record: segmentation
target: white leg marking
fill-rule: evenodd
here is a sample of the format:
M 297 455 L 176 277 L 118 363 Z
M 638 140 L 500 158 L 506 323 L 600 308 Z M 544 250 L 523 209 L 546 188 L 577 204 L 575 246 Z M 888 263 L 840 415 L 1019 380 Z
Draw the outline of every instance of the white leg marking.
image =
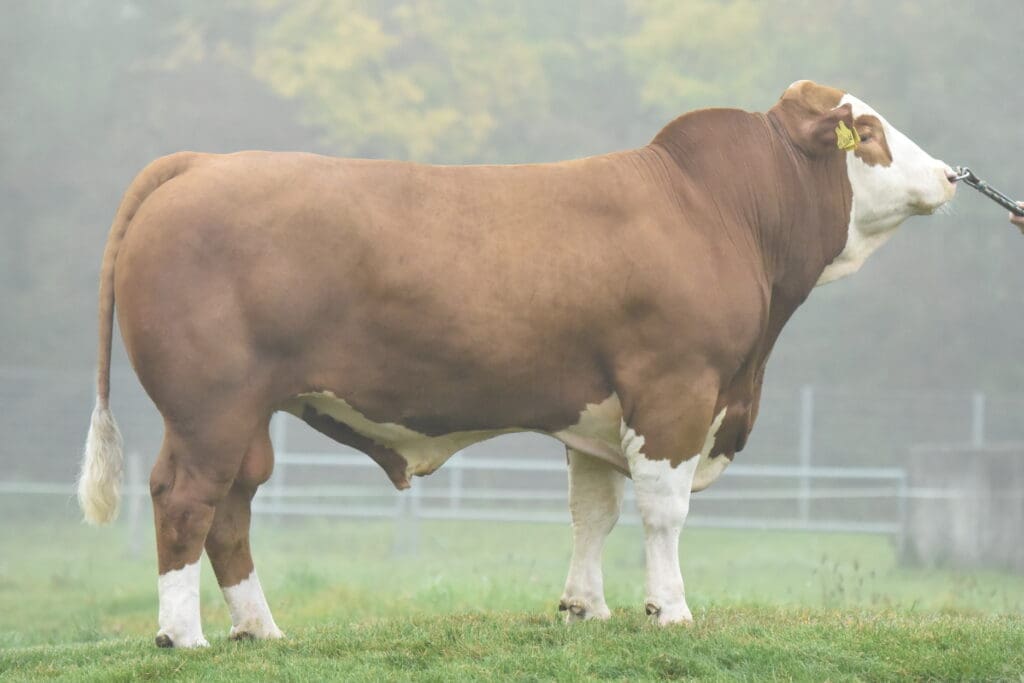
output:
M 234 638 L 247 634 L 259 639 L 277 639 L 285 637 L 274 621 L 255 570 L 248 577 L 236 585 L 223 588 L 223 594 L 228 606 L 233 625 L 229 636 Z
M 601 460 L 569 449 L 569 502 L 572 519 L 573 537 L 573 553 L 560 607 L 566 611 L 566 623 L 583 619 L 608 619 L 611 614 L 604 597 L 601 561 L 605 539 L 618 520 L 624 491 L 625 476 Z
M 698 459 L 694 457 L 673 469 L 668 461 L 650 461 L 641 456 L 631 461 L 631 470 L 635 488 L 637 505 L 641 514 L 645 531 L 646 583 L 646 608 L 648 613 L 657 615 L 659 623 L 664 624 L 692 621 L 692 616 L 685 599 L 684 585 L 679 565 L 678 540 L 688 512 L 692 479 Z
M 177 570 L 173 570 L 159 576 L 158 581 L 159 605 L 159 626 L 158 637 L 162 635 L 169 637 L 175 647 L 193 648 L 209 646 L 203 635 L 200 617 L 200 565 L 198 561 Z
M 668 460 L 651 461 L 643 455 L 644 437 L 622 423 L 621 428 L 623 451 L 629 463 L 635 490 L 636 502 L 642 518 L 645 534 L 646 580 L 646 611 L 655 616 L 661 625 L 692 622 L 692 615 L 685 599 L 685 591 L 679 563 L 678 546 L 679 537 L 688 513 L 693 480 L 698 464 L 711 451 L 715 435 L 725 414 L 724 410 L 717 416 L 708 433 L 702 452 L 673 468 Z

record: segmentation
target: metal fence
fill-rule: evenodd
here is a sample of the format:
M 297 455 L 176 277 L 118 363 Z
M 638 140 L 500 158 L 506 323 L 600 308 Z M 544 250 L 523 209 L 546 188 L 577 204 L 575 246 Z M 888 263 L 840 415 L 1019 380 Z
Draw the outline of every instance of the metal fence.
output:
M 338 517 L 353 519 L 392 519 L 403 527 L 400 544 L 405 552 L 416 552 L 420 520 L 445 520 L 568 524 L 565 461 L 474 457 L 457 454 L 444 466 L 448 481 L 417 479 L 408 492 L 393 491 L 388 483 L 366 484 L 281 483 L 279 478 L 259 491 L 252 507 L 255 515 L 280 519 L 287 516 Z M 892 536 L 898 545 L 903 546 L 907 500 L 915 493 L 909 490 L 904 469 L 882 468 L 733 465 L 728 471 L 727 483 L 696 495 L 687 526 L 730 529 L 783 530 L 885 534 Z M 147 471 L 140 456 L 133 452 L 127 456 L 124 511 L 131 548 L 137 551 L 150 533 Z M 312 479 L 345 479 L 347 474 L 377 474 L 378 466 L 364 455 L 283 452 L 277 455 L 277 466 L 282 469 L 322 471 Z M 0 481 L 0 495 L 71 497 L 75 491 L 69 483 Z M 870 518 L 811 514 L 813 503 L 842 501 L 876 501 L 884 504 Z M 734 510 L 769 503 L 793 505 L 797 513 L 788 516 L 702 512 L 702 507 L 717 503 Z M 465 485 L 465 480 L 475 475 L 494 475 L 513 472 L 529 485 Z M 626 492 L 620 525 L 640 524 L 631 490 Z M 756 486 L 742 486 L 745 479 Z
M 464 452 L 456 454 L 435 475 L 415 479 L 409 492 L 398 492 L 376 483 L 326 484 L 322 481 L 360 481 L 368 471 L 384 481 L 376 464 L 364 455 L 352 453 L 295 452 L 286 447 L 290 418 L 275 415 L 273 434 L 277 449 L 275 476 L 257 497 L 253 507 L 261 514 L 366 517 L 399 517 L 418 519 L 564 523 L 569 520 L 566 508 L 566 458 L 498 457 Z M 815 467 L 808 456 L 795 465 L 733 464 L 724 479 L 708 490 L 697 494 L 689 524 L 733 528 L 826 530 L 897 534 L 901 529 L 900 505 L 870 520 L 834 519 L 811 514 L 814 501 L 898 499 L 906 498 L 906 477 L 902 468 L 868 467 Z M 781 516 L 713 513 L 709 504 L 726 502 L 730 508 L 766 502 L 791 504 L 792 513 Z M 626 492 L 623 524 L 638 524 L 631 491 Z M 303 472 L 302 483 L 294 482 L 297 472 Z
M 688 526 L 749 529 L 788 529 L 889 534 L 902 543 L 908 499 L 913 498 L 903 466 L 912 444 L 944 442 L 980 446 L 990 439 L 1024 441 L 1024 395 L 889 393 L 869 396 L 824 388 L 801 387 L 794 390 L 769 389 L 764 392 L 760 417 L 750 444 L 712 488 L 695 495 Z M 401 519 L 414 540 L 417 520 L 473 520 L 519 522 L 568 522 L 564 448 L 552 439 L 531 434 L 509 435 L 466 449 L 429 478 L 416 478 L 410 491 L 398 493 L 371 459 L 324 438 L 291 416 L 276 415 L 271 426 L 277 455 L 274 477 L 259 493 L 253 507 L 259 516 L 277 518 L 303 515 Z M 0 368 L 0 424 L 5 430 L 0 496 L 70 495 L 92 402 L 91 374 Z M 149 527 L 138 518 L 149 516 L 145 479 L 161 434 L 159 417 L 128 371 L 113 374 L 113 405 L 130 448 L 126 510 L 130 529 Z M 638 520 L 628 492 L 622 524 L 636 524 Z

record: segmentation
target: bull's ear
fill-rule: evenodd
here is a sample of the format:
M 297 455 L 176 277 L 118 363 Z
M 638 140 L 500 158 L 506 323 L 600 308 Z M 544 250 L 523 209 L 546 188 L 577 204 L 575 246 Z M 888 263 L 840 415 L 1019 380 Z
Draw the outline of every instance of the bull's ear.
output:
M 840 106 L 839 102 L 844 95 L 842 91 L 808 81 L 799 81 L 791 86 L 782 96 L 776 108 L 794 143 L 809 155 L 815 156 L 852 148 L 848 137 L 851 133 L 855 137 L 852 112 L 852 106 L 848 103 Z
M 859 141 L 853 121 L 852 106 L 848 103 L 814 117 L 802 126 L 802 139 L 795 141 L 809 154 L 818 155 L 841 150 L 848 151 L 856 148 Z

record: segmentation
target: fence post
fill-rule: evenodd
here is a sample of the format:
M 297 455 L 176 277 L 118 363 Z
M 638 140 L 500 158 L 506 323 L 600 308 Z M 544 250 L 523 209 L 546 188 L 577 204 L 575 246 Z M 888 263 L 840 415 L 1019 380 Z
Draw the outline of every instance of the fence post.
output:
M 392 492 L 395 502 L 395 506 L 393 524 L 393 545 L 392 554 L 400 557 L 403 553 L 405 544 L 404 540 L 406 520 L 406 509 L 408 506 L 408 495 L 404 495 L 401 491 Z
M 410 491 L 409 519 L 407 524 L 408 528 L 408 554 L 414 556 L 418 555 L 420 530 L 419 528 L 420 518 L 421 490 L 421 486 L 413 486 Z
M 449 488 L 449 508 L 454 511 L 458 511 L 461 506 L 461 501 L 463 485 L 462 450 L 456 453 L 448 464 L 450 473 Z
M 810 514 L 810 498 L 811 480 L 809 471 L 812 463 L 814 409 L 814 394 L 812 385 L 805 385 L 801 388 L 800 397 L 799 442 L 799 458 L 801 471 L 799 494 L 799 517 L 804 527 L 808 526 Z
M 908 562 L 909 548 L 909 498 L 908 475 L 904 468 L 898 484 L 897 501 L 897 505 L 899 524 L 899 530 L 897 540 L 897 556 L 899 562 L 904 563 Z
M 972 395 L 971 445 L 975 448 L 980 448 L 984 446 L 985 438 L 985 427 L 986 397 L 984 393 L 977 391 Z
M 283 492 L 286 476 L 287 454 L 287 419 L 283 412 L 277 412 L 271 418 L 271 436 L 275 459 L 275 464 L 271 489 L 273 504 L 273 519 L 278 522 L 281 518 L 280 509 L 282 505 Z
M 140 455 L 135 451 L 128 453 L 126 465 L 126 479 L 128 484 L 127 488 L 129 496 L 128 516 L 129 520 L 129 542 L 128 546 L 129 556 L 134 559 L 140 557 L 142 542 L 142 519 L 143 495 L 146 487 Z
M 420 490 L 415 484 L 405 494 L 397 493 L 395 497 L 397 502 L 394 524 L 394 539 L 393 554 L 397 556 L 413 556 L 418 553 L 419 533 L 419 527 Z

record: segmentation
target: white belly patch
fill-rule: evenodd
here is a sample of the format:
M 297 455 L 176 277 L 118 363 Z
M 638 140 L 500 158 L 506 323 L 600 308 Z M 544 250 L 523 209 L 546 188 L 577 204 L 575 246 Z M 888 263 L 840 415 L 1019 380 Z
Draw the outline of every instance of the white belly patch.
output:
M 387 422 L 379 423 L 371 420 L 331 392 L 318 392 L 298 395 L 282 406 L 287 411 L 301 418 L 304 407 L 308 405 L 316 411 L 350 427 L 353 431 L 401 455 L 407 461 L 406 476 L 423 476 L 433 472 L 457 452 L 475 443 L 503 434 L 524 431 L 517 428 L 498 430 L 482 430 L 458 432 L 436 436 L 422 434 L 400 424 Z
M 700 459 L 693 480 L 691 491 L 698 492 L 706 488 L 719 478 L 731 461 L 728 457 L 723 454 L 713 457 L 711 455 L 715 439 L 727 412 L 727 408 L 723 408 L 715 418 L 707 433 L 704 445 L 700 454 Z
M 433 436 L 423 434 L 397 423 L 372 421 L 331 391 L 299 394 L 282 405 L 284 410 L 301 418 L 306 406 L 347 426 L 360 435 L 399 454 L 406 462 L 406 477 L 428 475 L 440 467 L 454 454 L 476 443 L 501 435 L 529 430 L 515 427 L 496 430 L 472 430 Z M 623 452 L 621 403 L 614 392 L 601 403 L 585 405 L 576 424 L 549 434 L 576 451 L 602 460 L 629 476 L 629 466 Z M 709 429 L 694 480 L 694 490 L 700 490 L 714 482 L 730 462 L 725 456 L 709 457 L 715 435 L 725 415 L 723 408 Z
M 629 472 L 628 465 L 621 448 L 620 427 L 622 419 L 622 408 L 617 394 L 613 393 L 607 399 L 598 404 L 588 404 L 580 414 L 580 420 L 574 425 L 554 433 L 552 435 L 576 451 L 604 460 L 628 476 Z
M 624 439 L 625 429 L 620 400 L 614 392 L 609 398 L 599 404 L 588 404 L 582 413 L 578 424 L 552 434 L 571 448 L 580 452 L 605 461 L 628 476 L 630 476 L 625 450 L 630 444 Z M 699 460 L 693 482 L 693 491 L 699 491 L 709 486 L 720 477 L 731 461 L 726 455 L 711 456 L 714 440 L 728 410 L 723 407 L 708 429 L 702 449 L 698 456 Z M 635 447 L 642 447 L 642 438 L 638 443 Z

